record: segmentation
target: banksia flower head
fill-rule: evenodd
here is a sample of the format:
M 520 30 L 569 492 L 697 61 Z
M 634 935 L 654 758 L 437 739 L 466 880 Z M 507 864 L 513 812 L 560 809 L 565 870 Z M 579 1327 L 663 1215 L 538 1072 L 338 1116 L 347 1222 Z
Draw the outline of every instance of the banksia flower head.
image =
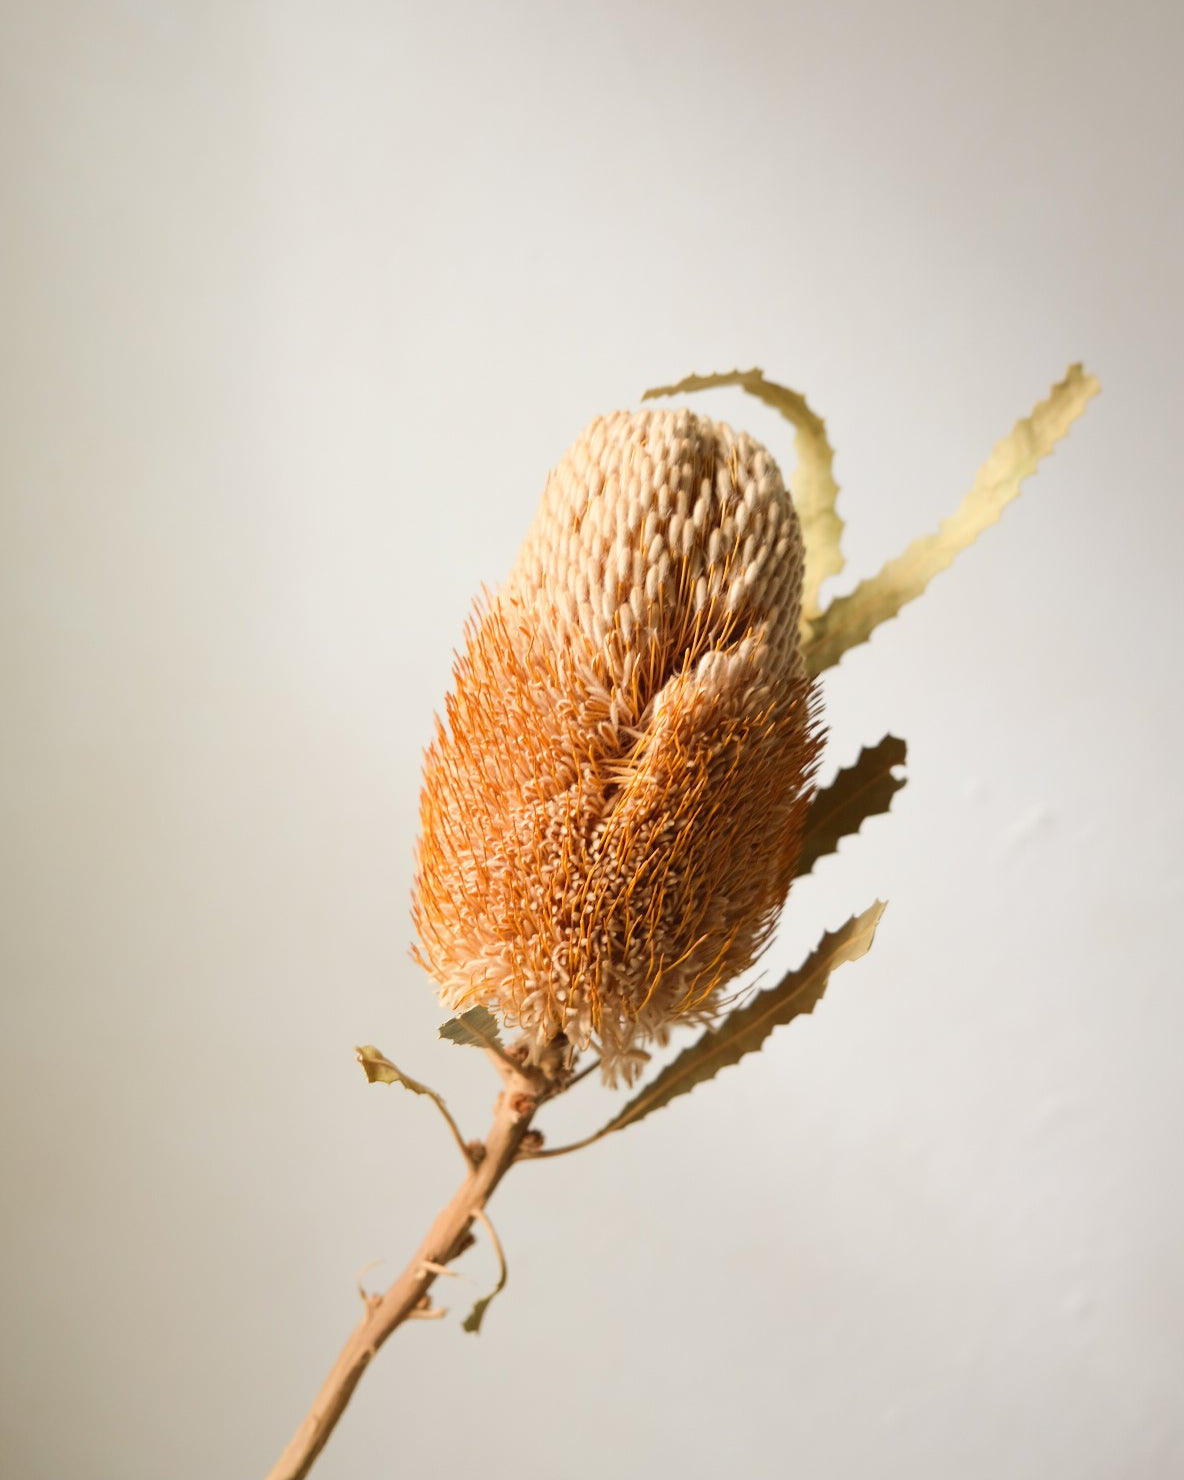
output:
M 413 915 L 420 943 L 416 953 L 453 1011 L 484 1004 L 524 1031 L 536 1054 L 562 1035 L 575 1047 L 598 1046 L 608 1077 L 632 1078 L 648 1041 L 663 1041 L 674 1020 L 711 1017 L 727 983 L 754 961 L 769 938 L 793 877 L 819 743 L 815 709 L 799 639 L 803 552 L 798 519 L 773 458 L 748 436 L 685 410 L 613 414 L 593 421 L 550 475 L 540 509 L 504 588 L 475 612 L 425 767 Z

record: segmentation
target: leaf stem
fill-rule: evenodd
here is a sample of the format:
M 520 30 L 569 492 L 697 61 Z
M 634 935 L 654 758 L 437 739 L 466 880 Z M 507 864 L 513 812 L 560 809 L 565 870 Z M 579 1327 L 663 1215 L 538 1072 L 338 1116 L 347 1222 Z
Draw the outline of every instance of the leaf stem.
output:
M 567 1083 L 566 1088 L 570 1089 L 594 1072 L 600 1065 L 601 1059 L 596 1057 L 576 1073 Z
M 458 1125 L 442 1098 L 432 1093 L 431 1098 L 446 1121 L 457 1145 L 467 1164 L 471 1167 L 473 1163 L 473 1154 Z
M 599 1140 L 611 1130 L 616 1128 L 615 1124 L 601 1128 L 596 1132 L 578 1141 L 557 1147 L 551 1148 L 543 1147 L 524 1156 L 523 1160 L 535 1160 L 560 1156 L 583 1148 Z

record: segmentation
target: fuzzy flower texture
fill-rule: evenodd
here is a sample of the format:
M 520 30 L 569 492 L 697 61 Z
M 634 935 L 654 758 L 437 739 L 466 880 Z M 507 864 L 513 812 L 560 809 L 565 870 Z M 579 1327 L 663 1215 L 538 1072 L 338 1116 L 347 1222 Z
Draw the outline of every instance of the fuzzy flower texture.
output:
M 649 1042 L 663 1042 L 675 1021 L 706 1021 L 720 1010 L 725 985 L 754 961 L 767 943 L 793 878 L 820 740 L 815 697 L 804 667 L 799 636 L 803 549 L 798 519 L 773 457 L 748 436 L 685 410 L 616 413 L 593 421 L 550 475 L 538 514 L 504 588 L 475 612 L 425 767 L 413 915 L 420 943 L 415 953 L 454 1012 L 482 1003 L 525 1032 L 536 1055 L 563 1035 L 574 1048 L 597 1047 L 609 1081 L 634 1078 Z

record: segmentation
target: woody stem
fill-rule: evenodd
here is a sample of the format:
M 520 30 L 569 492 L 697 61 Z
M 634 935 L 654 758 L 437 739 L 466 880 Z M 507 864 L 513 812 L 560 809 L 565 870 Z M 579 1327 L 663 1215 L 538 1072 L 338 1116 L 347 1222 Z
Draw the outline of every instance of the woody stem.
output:
M 334 1429 L 369 1362 L 390 1334 L 422 1307 L 439 1270 L 462 1252 L 471 1228 L 492 1193 L 515 1160 L 546 1086 L 534 1070 L 502 1067 L 505 1082 L 484 1149 L 456 1193 L 435 1220 L 412 1260 L 384 1294 L 367 1300 L 367 1312 L 345 1344 L 304 1419 L 266 1480 L 300 1480 L 307 1476 Z

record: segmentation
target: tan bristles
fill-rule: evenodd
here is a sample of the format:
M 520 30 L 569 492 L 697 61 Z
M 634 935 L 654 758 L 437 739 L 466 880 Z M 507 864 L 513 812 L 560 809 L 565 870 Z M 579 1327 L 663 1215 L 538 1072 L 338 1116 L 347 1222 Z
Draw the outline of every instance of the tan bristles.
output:
M 647 1041 L 661 1041 L 675 1018 L 710 1016 L 726 983 L 751 964 L 766 943 L 793 877 L 819 743 L 814 697 L 801 660 L 799 632 L 803 551 L 797 517 L 773 459 L 759 444 L 723 425 L 681 410 L 614 414 L 591 423 L 548 480 L 541 507 L 504 589 L 481 603 L 468 629 L 445 714 L 426 759 L 413 912 L 421 960 L 452 1010 L 483 1003 L 526 1032 L 540 1049 L 563 1032 L 578 1047 L 597 1042 L 609 1075 L 632 1076 Z

